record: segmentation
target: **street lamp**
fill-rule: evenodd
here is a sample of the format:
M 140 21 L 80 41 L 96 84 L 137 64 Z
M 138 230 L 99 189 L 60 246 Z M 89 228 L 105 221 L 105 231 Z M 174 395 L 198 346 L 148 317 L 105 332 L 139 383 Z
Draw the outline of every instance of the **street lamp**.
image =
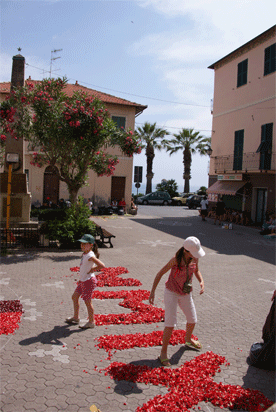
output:
M 19 163 L 19 154 L 17 153 L 7 153 L 6 156 L 6 161 L 8 165 L 8 175 L 7 194 L 7 198 L 6 225 L 6 229 L 9 230 L 10 222 L 10 216 L 11 196 L 11 186 L 12 170 L 13 164 L 18 163 Z M 7 237 L 9 237 L 8 233 L 7 232 Z

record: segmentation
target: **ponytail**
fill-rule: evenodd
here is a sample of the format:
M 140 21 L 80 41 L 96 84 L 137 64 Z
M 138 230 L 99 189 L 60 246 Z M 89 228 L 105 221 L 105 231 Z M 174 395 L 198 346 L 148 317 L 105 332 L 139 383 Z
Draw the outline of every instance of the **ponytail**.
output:
M 94 253 L 97 259 L 98 259 L 100 255 L 98 251 L 98 247 L 96 242 L 94 242 L 92 246 L 92 250 Z
M 181 267 L 181 262 L 183 258 L 185 262 L 185 256 L 184 249 L 185 251 L 184 247 L 181 247 L 176 253 L 176 257 L 177 263 L 179 270 Z

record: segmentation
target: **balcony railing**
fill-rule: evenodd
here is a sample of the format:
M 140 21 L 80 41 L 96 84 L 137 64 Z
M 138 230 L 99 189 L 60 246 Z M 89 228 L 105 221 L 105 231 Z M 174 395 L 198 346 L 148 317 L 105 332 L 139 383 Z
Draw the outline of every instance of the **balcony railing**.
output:
M 215 173 L 232 173 L 236 171 L 239 172 L 255 172 L 268 170 L 271 171 L 276 171 L 276 153 L 271 153 L 271 161 L 269 169 L 264 167 L 263 170 L 260 166 L 260 153 L 252 152 L 243 154 L 242 169 L 234 169 L 234 155 L 222 156 L 213 156 L 214 161 L 214 165 Z

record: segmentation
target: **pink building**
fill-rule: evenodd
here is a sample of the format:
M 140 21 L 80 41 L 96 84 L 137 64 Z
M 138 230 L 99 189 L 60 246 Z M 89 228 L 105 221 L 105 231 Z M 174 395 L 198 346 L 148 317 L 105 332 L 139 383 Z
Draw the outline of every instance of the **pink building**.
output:
M 276 161 L 275 138 L 276 74 L 275 67 L 276 25 L 266 31 L 213 64 L 209 68 L 214 69 L 214 89 L 212 135 L 212 155 L 210 159 L 209 184 L 208 193 L 210 202 L 216 202 L 219 196 L 223 196 L 226 207 L 242 211 L 247 211 L 253 222 L 262 223 L 267 213 L 275 213 L 275 181 Z

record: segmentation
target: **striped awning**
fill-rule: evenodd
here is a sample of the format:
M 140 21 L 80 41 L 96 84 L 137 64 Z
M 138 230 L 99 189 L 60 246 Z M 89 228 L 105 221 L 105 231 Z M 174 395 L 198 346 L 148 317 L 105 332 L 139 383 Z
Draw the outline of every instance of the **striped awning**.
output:
M 236 193 L 247 183 L 243 181 L 221 181 L 221 180 L 216 182 L 211 186 L 207 189 L 207 193 L 210 194 L 231 195 L 236 195 Z

